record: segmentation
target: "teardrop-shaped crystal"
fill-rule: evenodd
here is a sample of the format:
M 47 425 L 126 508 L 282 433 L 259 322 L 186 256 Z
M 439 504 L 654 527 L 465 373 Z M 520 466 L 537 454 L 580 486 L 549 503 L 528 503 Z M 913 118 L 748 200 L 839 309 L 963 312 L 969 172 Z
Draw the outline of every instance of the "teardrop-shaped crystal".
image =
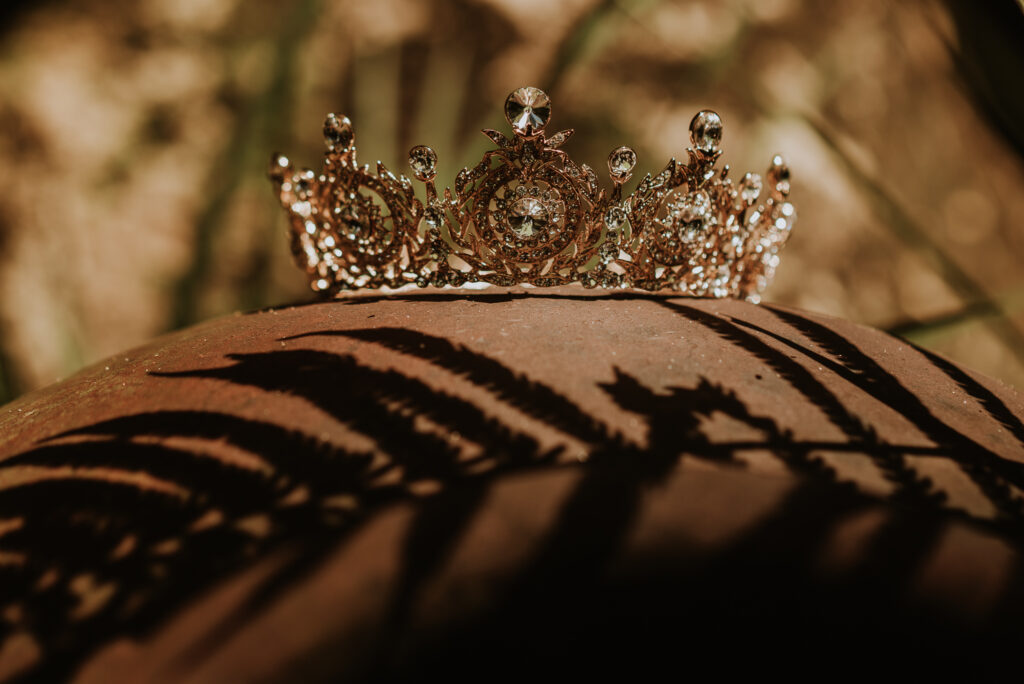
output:
M 690 124 L 690 138 L 694 148 L 707 154 L 712 154 L 717 151 L 721 141 L 723 128 L 721 117 L 715 112 L 711 110 L 702 110 L 695 115 Z
M 428 182 L 434 179 L 436 175 L 437 156 L 433 149 L 428 146 L 423 145 L 419 145 L 412 148 L 409 153 L 408 163 L 417 179 L 423 182 Z
M 747 173 L 740 182 L 739 187 L 739 194 L 744 204 L 749 207 L 755 203 L 760 195 L 762 188 L 762 178 L 757 174 L 751 173 Z
M 505 102 L 505 117 L 517 135 L 528 137 L 532 137 L 538 134 L 549 121 L 551 113 L 551 105 L 548 96 L 538 88 L 532 87 L 522 87 L 510 93 Z
M 608 165 L 610 174 L 613 180 L 623 182 L 629 179 L 637 162 L 637 156 L 635 151 L 631 148 L 627 146 L 622 146 L 613 151 L 608 158 Z
M 354 134 L 351 122 L 346 116 L 339 116 L 333 113 L 329 113 L 325 120 L 323 131 L 325 143 L 329 149 L 343 149 L 351 146 L 354 141 Z
M 569 129 L 558 132 L 546 140 L 546 143 L 549 148 L 557 148 L 566 142 L 574 133 L 574 129 Z
M 776 191 L 785 197 L 790 191 L 790 173 L 789 169 L 781 155 L 774 155 L 768 174 L 769 185 Z

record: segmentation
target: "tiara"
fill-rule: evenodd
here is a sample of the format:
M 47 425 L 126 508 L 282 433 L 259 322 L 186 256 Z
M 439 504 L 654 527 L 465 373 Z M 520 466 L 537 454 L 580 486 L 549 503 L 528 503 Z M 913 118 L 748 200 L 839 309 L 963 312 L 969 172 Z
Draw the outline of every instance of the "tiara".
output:
M 691 121 L 687 164 L 672 159 L 657 175 L 647 174 L 628 197 L 622 191 L 637 166 L 637 152 L 623 145 L 607 156 L 611 188 L 602 188 L 592 167 L 574 162 L 560 147 L 573 135 L 572 128 L 547 136 L 543 131 L 551 116 L 551 103 L 544 91 L 528 86 L 511 92 L 503 108 L 514 137 L 487 128 L 483 132 L 495 145 L 475 167 L 460 170 L 452 187 L 439 192 L 435 183 L 437 154 L 422 144 L 410 149 L 408 163 L 416 179 L 425 185 L 425 202 L 417 196 L 410 178 L 392 173 L 378 160 L 375 170 L 357 163 L 354 130 L 349 118 L 329 113 L 324 124 L 326 155 L 323 172 L 293 168 L 287 157 L 275 153 L 268 172 L 290 220 L 291 247 L 298 264 L 308 272 L 314 291 L 332 294 L 365 288 L 438 287 L 485 283 L 504 286 L 523 284 L 542 287 L 580 283 L 585 287 L 667 289 L 700 296 L 739 297 L 756 302 L 771 279 L 795 218 L 794 206 L 786 200 L 790 186 L 788 166 L 776 155 L 767 172 L 767 192 L 760 176 L 749 172 L 734 184 L 727 165 L 716 171 L 723 128 L 719 114 L 700 110 Z

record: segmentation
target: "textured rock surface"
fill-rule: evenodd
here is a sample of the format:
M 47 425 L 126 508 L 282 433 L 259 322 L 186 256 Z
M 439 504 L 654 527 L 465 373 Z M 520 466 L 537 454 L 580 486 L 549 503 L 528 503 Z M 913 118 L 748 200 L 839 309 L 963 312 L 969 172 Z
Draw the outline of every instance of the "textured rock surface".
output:
M 1024 402 L 1010 389 L 876 331 L 822 316 L 737 302 L 644 295 L 595 296 L 573 289 L 555 292 L 423 293 L 302 306 L 214 320 L 127 352 L 0 409 L 0 676 L 77 674 L 85 681 L 335 680 L 377 671 L 404 680 L 430 666 L 484 680 L 571 666 L 573 673 L 669 662 L 688 672 L 747 673 L 784 666 L 793 677 L 869 673 L 892 654 L 906 674 L 995 666 L 1005 639 L 1017 638 L 1022 611 L 1021 492 L 1024 485 Z

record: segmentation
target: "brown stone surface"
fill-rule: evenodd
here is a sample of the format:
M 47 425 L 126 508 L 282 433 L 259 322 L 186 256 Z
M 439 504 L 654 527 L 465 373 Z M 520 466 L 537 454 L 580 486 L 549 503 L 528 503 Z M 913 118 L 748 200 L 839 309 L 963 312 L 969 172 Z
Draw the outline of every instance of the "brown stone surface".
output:
M 883 653 L 918 663 L 914 655 L 958 645 L 945 669 L 989 661 L 1022 624 L 1021 489 L 1024 485 L 1024 403 L 1013 390 L 874 330 L 790 309 L 655 295 L 603 295 L 570 289 L 546 292 L 414 293 L 299 306 L 213 320 L 125 353 L 0 409 L 0 676 L 77 674 L 83 681 L 275 681 L 356 679 L 373 671 L 406 680 L 410 671 L 456 662 L 468 672 L 482 663 L 537 663 L 597 667 L 618 648 L 652 664 L 681 643 L 689 644 L 689 669 L 740 672 L 754 662 L 722 656 L 730 648 L 764 655 L 801 643 L 803 664 L 838 658 L 864 664 Z

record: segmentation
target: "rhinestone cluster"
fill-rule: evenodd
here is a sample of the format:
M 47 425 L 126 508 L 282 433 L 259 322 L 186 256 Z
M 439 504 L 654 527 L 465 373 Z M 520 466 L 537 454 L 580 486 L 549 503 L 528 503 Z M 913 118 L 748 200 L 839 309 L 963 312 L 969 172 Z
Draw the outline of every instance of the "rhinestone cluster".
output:
M 452 188 L 436 189 L 437 155 L 429 146 L 412 147 L 407 161 L 415 178 L 425 185 L 425 200 L 418 197 L 411 179 L 393 173 L 378 161 L 375 169 L 357 163 L 354 129 L 347 117 L 329 114 L 323 126 L 327 155 L 323 172 L 293 168 L 288 157 L 273 155 L 269 174 L 290 219 L 292 248 L 299 265 L 310 274 L 313 290 L 330 293 L 365 288 L 462 285 L 472 282 L 550 286 L 580 282 L 586 287 L 668 289 L 701 296 L 740 297 L 756 302 L 772 276 L 797 214 L 787 199 L 790 189 L 789 170 L 780 156 L 775 156 L 764 178 L 750 172 L 734 184 L 727 167 L 717 168 L 723 129 L 721 116 L 706 109 L 692 119 L 687 163 L 671 160 L 657 175 L 647 174 L 628 197 L 622 192 L 637 165 L 637 153 L 626 145 L 610 152 L 607 162 L 612 188 L 602 188 L 592 167 L 574 162 L 560 147 L 573 135 L 571 128 L 548 136 L 543 132 L 551 117 L 551 99 L 540 89 L 524 86 L 507 96 L 504 111 L 514 137 L 489 129 L 482 131 L 495 145 L 476 166 L 459 171 Z

